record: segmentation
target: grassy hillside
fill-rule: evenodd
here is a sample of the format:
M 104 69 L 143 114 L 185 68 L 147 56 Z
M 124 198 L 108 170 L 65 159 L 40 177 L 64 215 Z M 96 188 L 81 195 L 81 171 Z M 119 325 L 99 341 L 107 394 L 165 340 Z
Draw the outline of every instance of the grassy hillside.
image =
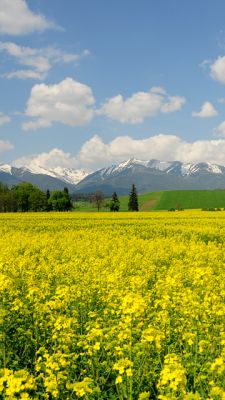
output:
M 225 191 L 221 190 L 179 190 L 175 191 L 167 191 L 148 193 L 138 195 L 140 211 L 161 210 L 167 210 L 171 208 L 175 208 L 180 207 L 186 209 L 216 208 L 225 208 Z M 128 196 L 120 196 L 121 207 L 121 211 L 127 211 Z
M 176 208 L 181 207 L 185 209 L 211 208 L 225 208 L 225 191 L 219 190 L 185 190 L 183 191 L 166 191 L 162 192 L 161 196 L 154 208 L 156 210 L 167 210 L 171 208 Z
M 151 193 L 146 193 L 138 195 L 139 209 L 142 211 L 148 211 L 155 208 L 158 203 L 159 202 L 163 192 L 155 192 Z M 126 196 L 121 196 L 120 199 L 120 211 L 127 211 L 128 209 L 128 205 L 129 197 L 128 195 Z
M 167 210 L 171 208 L 175 208 L 179 207 L 185 209 L 217 208 L 225 208 L 225 190 L 179 190 L 175 191 L 166 191 L 147 193 L 142 194 L 138 195 L 139 205 L 140 211 L 163 210 Z M 75 208 L 78 211 L 96 211 L 96 207 L 93 203 L 85 202 L 80 202 L 76 203 Z M 125 196 L 120 196 L 120 211 L 128 211 L 128 205 L 129 195 Z M 108 211 L 107 208 L 102 207 L 100 211 Z

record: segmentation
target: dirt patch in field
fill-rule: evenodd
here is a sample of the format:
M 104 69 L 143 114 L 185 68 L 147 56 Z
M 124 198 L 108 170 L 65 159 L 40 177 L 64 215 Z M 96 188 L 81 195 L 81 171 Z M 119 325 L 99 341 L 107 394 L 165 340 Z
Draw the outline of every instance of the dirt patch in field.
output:
M 156 204 L 157 200 L 156 199 L 152 199 L 147 201 L 140 207 L 140 211 L 148 211 L 150 209 Z

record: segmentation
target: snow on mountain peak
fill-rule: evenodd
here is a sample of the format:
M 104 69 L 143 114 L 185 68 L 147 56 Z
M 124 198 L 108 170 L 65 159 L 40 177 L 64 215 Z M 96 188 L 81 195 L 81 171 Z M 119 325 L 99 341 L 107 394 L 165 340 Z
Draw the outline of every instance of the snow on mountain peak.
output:
M 133 168 L 136 166 L 142 166 L 148 168 L 150 168 L 167 173 L 168 174 L 172 174 L 184 176 L 189 176 L 203 172 L 207 172 L 215 174 L 223 174 L 223 167 L 215 164 L 203 162 L 201 163 L 183 163 L 179 161 L 160 161 L 156 159 L 146 160 L 142 160 L 131 158 L 118 164 L 101 170 L 101 176 L 103 180 L 105 176 L 108 176 L 113 174 L 117 174 L 127 169 Z
M 121 170 L 130 166 L 135 163 L 135 159 L 133 158 L 131 158 L 127 160 L 122 162 L 115 167 L 116 170 Z
M 117 164 L 94 172 L 99 173 L 102 180 L 106 179 L 114 174 L 117 175 L 131 169 L 135 171 L 136 168 L 153 169 L 161 172 L 167 174 L 179 176 L 193 176 L 206 173 L 213 174 L 225 174 L 225 167 L 215 164 L 207 162 L 195 163 L 183 163 L 179 161 L 160 161 L 156 159 L 142 160 L 134 158 L 131 158 Z M 13 175 L 16 169 L 20 170 L 20 173 L 30 172 L 31 174 L 40 175 L 47 175 L 62 181 L 66 184 L 76 185 L 79 183 L 90 174 L 86 170 L 61 167 L 47 168 L 34 163 L 31 163 L 18 169 L 7 164 L 0 163 L 0 172 L 4 172 Z
M 89 174 L 86 171 L 82 170 L 77 170 L 70 168 L 58 167 L 50 168 L 48 169 L 39 165 L 35 164 L 31 164 L 23 168 L 25 170 L 30 172 L 34 174 L 42 174 L 50 176 L 61 180 L 65 182 L 66 183 L 73 184 L 77 184 Z
M 6 164 L 0 163 L 0 172 L 4 172 L 10 174 L 12 174 L 12 169 L 11 171 L 12 167 L 10 165 Z
M 197 164 L 189 163 L 183 163 L 181 167 L 181 172 L 183 176 L 187 175 L 191 175 L 196 174 L 202 171 L 203 171 L 216 174 L 221 174 L 223 173 L 220 166 L 215 164 L 207 163 L 195 163 Z
M 222 170 L 221 170 L 220 166 L 219 166 L 215 164 L 207 163 L 208 165 L 208 171 L 214 173 L 218 174 L 222 174 Z
M 117 173 L 127 168 L 131 168 L 136 165 L 141 165 L 147 167 L 148 165 L 148 161 L 145 161 L 133 158 L 131 158 L 127 160 L 122 162 L 117 165 L 114 165 L 110 167 L 103 170 L 103 174 L 109 175 L 109 174 L 113 173 Z
M 78 183 L 85 178 L 88 174 L 88 172 L 84 170 L 77 170 L 70 168 L 56 167 L 50 170 L 50 171 L 56 174 L 59 178 L 64 180 L 66 182 L 72 184 L 76 184 Z

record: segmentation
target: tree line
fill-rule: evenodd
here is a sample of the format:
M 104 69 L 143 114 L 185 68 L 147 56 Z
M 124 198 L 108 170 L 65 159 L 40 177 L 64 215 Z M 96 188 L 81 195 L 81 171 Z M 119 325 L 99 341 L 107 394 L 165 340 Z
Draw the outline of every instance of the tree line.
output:
M 68 190 L 65 186 L 64 191 L 58 190 L 50 192 L 48 189 L 45 193 L 37 187 L 27 182 L 22 182 L 17 185 L 10 188 L 6 185 L 0 183 L 0 212 L 25 212 L 32 211 L 36 212 L 41 211 L 67 211 L 71 210 L 73 206 L 69 194 Z
M 27 182 L 22 182 L 10 188 L 6 185 L 0 182 L 0 212 L 25 212 L 32 211 L 36 212 L 45 211 L 69 211 L 73 209 L 73 201 L 79 200 L 79 197 L 84 200 L 93 202 L 98 210 L 99 211 L 103 206 L 105 199 L 103 193 L 98 190 L 93 194 L 70 195 L 67 187 L 62 190 L 57 190 L 50 192 L 48 189 L 45 193 L 40 189 L 32 184 Z M 129 195 L 128 208 L 129 211 L 139 211 L 137 191 L 135 185 L 133 184 Z M 116 192 L 113 192 L 111 199 L 104 205 L 113 212 L 118 212 L 120 209 L 120 201 Z

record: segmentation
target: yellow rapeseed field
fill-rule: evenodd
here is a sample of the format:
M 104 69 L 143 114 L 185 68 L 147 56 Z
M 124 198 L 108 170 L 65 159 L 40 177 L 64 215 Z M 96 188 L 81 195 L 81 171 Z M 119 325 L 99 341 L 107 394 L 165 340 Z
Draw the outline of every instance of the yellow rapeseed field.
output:
M 175 399 L 195 400 L 206 399 L 225 399 L 225 212 L 128 213 L 86 213 L 0 214 L 0 287 L 1 303 L 0 318 L 1 322 L 0 339 L 0 399 L 14 400 L 43 399 L 55 400 L 84 399 L 114 400 Z

